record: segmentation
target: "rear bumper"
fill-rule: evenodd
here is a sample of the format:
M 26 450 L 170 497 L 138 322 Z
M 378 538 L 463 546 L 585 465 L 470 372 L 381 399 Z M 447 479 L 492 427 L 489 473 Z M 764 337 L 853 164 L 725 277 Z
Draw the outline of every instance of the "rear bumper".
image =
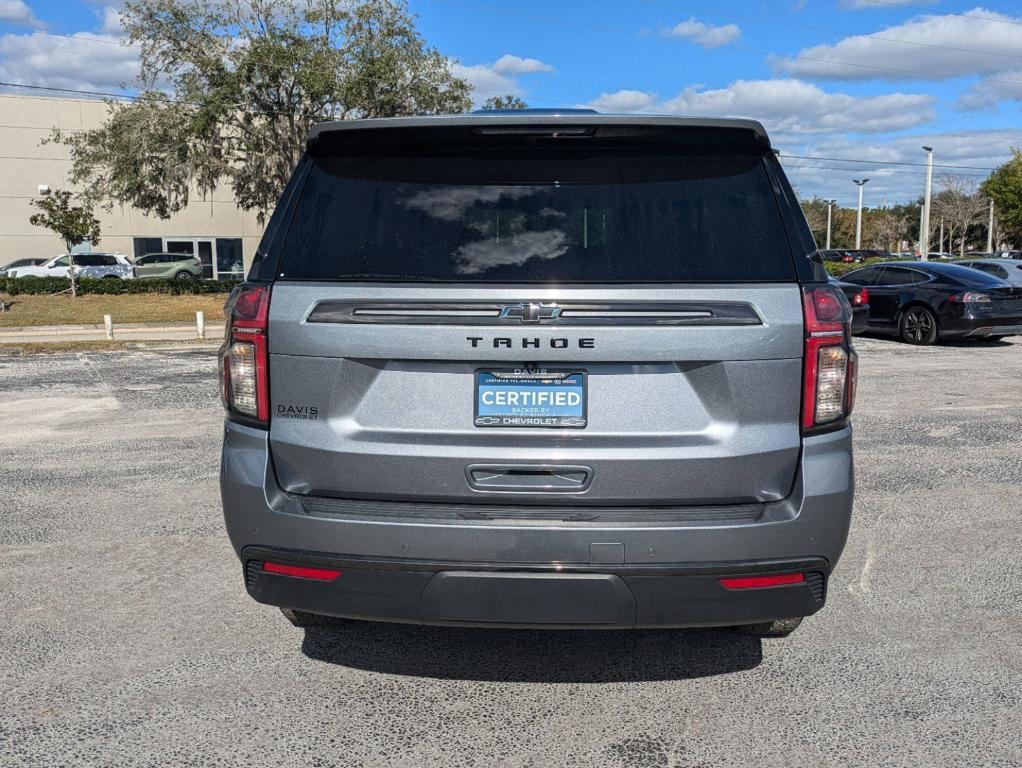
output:
M 940 326 L 940 337 L 945 338 L 957 338 L 1016 335 L 1022 334 L 1022 313 L 1016 312 L 1007 314 L 979 311 L 964 314 L 958 317 L 950 317 L 942 320 Z
M 243 551 L 247 591 L 258 602 L 317 613 L 369 620 L 464 626 L 629 628 L 633 627 L 712 626 L 754 623 L 815 613 L 824 606 L 828 563 L 821 559 L 788 562 L 722 563 L 646 568 L 639 566 L 540 566 L 507 568 L 495 565 L 339 559 L 330 555 L 255 547 Z M 806 574 L 803 582 L 770 588 L 728 589 L 721 584 L 721 577 L 794 573 Z M 334 569 L 342 574 L 332 581 L 303 579 L 264 571 L 262 565 L 265 561 Z
M 700 626 L 740 624 L 812 614 L 824 605 L 827 579 L 843 549 L 850 522 L 853 486 L 850 428 L 806 439 L 793 492 L 783 501 L 760 505 L 755 515 L 711 508 L 698 515 L 660 515 L 654 507 L 647 518 L 601 522 L 443 517 L 431 507 L 395 503 L 385 515 L 378 504 L 340 506 L 338 511 L 302 503 L 302 497 L 283 492 L 275 480 L 265 432 L 229 422 L 225 430 L 221 486 L 227 532 L 244 567 L 248 592 L 263 603 L 346 617 L 434 624 L 565 627 Z M 721 576 L 796 572 L 807 574 L 804 583 L 750 590 L 729 590 L 720 585 Z M 263 572 L 263 561 L 336 568 L 343 574 L 331 583 Z

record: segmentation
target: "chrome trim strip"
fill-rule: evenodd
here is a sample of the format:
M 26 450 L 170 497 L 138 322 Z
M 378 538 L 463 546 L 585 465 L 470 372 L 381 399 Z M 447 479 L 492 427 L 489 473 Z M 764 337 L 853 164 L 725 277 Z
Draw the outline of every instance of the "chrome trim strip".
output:
M 306 318 L 306 323 L 483 326 L 519 328 L 527 327 L 592 326 L 716 326 L 763 325 L 762 320 L 751 304 L 744 302 L 720 301 L 567 303 L 509 301 L 452 303 L 423 301 L 385 302 L 341 300 L 324 300 L 317 303 Z M 530 317 L 526 312 L 511 318 L 503 311 L 509 307 L 520 308 L 531 303 L 546 307 L 555 306 L 561 310 L 552 317 Z

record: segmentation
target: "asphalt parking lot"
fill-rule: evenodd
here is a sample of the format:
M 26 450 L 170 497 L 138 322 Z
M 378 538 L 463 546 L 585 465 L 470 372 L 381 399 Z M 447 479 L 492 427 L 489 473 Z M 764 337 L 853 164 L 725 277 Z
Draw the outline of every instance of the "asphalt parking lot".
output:
M 726 630 L 587 633 L 444 629 L 355 623 L 341 629 L 295 629 L 274 610 L 249 600 L 222 525 L 216 481 L 221 417 L 212 352 L 192 350 L 0 356 L 0 692 L 0 766 L 582 766 L 1020 766 L 1022 758 L 1022 341 L 921 348 L 868 338 L 859 342 L 862 366 L 856 429 L 858 495 L 848 549 L 832 580 L 828 607 L 788 639 L 761 641 Z

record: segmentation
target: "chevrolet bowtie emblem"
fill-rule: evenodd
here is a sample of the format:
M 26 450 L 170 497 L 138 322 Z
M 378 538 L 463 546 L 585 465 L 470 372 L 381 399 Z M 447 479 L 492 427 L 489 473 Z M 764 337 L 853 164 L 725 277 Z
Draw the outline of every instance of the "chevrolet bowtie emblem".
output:
M 518 304 L 506 305 L 502 307 L 499 315 L 500 319 L 515 320 L 525 323 L 538 323 L 544 320 L 552 320 L 558 318 L 561 313 L 561 308 L 554 304 L 528 303 L 520 303 Z

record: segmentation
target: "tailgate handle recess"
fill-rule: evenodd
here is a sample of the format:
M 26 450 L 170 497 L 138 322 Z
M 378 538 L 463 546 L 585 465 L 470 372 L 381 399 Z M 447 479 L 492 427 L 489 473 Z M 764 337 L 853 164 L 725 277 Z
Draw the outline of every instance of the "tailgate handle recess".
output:
M 570 465 L 476 465 L 466 467 L 466 474 L 469 485 L 476 490 L 487 492 L 571 493 L 583 492 L 589 488 L 593 473 L 591 467 Z

